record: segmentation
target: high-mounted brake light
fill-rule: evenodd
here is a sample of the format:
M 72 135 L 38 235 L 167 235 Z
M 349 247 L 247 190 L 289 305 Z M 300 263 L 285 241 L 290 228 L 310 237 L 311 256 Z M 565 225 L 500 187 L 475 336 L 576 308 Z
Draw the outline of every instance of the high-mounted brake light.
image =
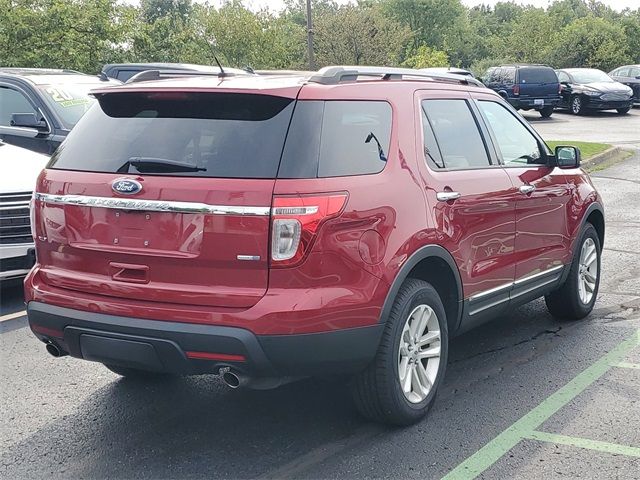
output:
M 295 196 L 277 196 L 273 198 L 272 213 L 272 239 L 271 252 L 272 266 L 277 267 L 291 266 L 301 261 L 310 249 L 320 227 L 326 220 L 339 216 L 345 206 L 347 198 L 347 193 L 334 193 L 323 195 Z

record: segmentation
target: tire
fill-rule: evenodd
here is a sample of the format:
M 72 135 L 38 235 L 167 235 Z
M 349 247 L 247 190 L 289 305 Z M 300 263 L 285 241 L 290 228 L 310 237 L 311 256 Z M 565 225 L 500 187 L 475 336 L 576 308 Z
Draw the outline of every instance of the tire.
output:
M 601 247 L 598 235 L 592 224 L 587 222 L 578 240 L 577 249 L 571 264 L 569 273 L 563 285 L 558 289 L 545 296 L 545 302 L 550 313 L 558 319 L 577 320 L 582 319 L 588 315 L 592 310 L 596 301 L 600 282 L 601 262 Z M 595 248 L 595 258 L 586 271 L 584 265 L 590 256 L 585 258 L 585 250 L 590 246 Z M 595 280 L 591 283 L 591 292 L 580 286 L 584 277 L 588 282 L 590 273 Z M 597 269 L 594 276 L 593 266 Z
M 630 111 L 631 107 L 626 107 L 624 108 L 620 108 L 616 109 L 618 113 L 622 115 L 626 114 Z
M 448 338 L 446 314 L 441 300 L 435 289 L 427 282 L 416 279 L 407 279 L 400 288 L 388 317 L 378 350 L 372 363 L 351 381 L 351 390 L 355 405 L 363 416 L 373 421 L 395 425 L 410 425 L 424 418 L 434 402 L 438 388 L 445 374 L 448 351 Z M 425 318 L 426 329 L 422 338 L 427 341 L 426 333 L 431 335 L 430 341 L 422 346 L 413 346 L 415 338 L 405 343 L 409 336 L 408 326 L 418 325 L 419 318 Z M 405 394 L 401 385 L 400 373 L 403 369 L 410 377 L 409 393 Z M 418 379 L 424 384 L 432 383 L 430 388 L 420 389 L 417 380 L 414 385 L 414 379 Z M 413 362 L 419 351 L 426 357 L 416 360 L 422 367 Z M 439 357 L 433 356 L 437 350 Z M 439 336 L 435 331 L 439 328 Z M 401 354 L 401 340 L 403 345 Z
M 171 378 L 175 376 L 164 372 L 151 371 L 115 365 L 104 364 L 107 369 L 119 375 L 128 379 L 143 380 L 159 380 Z
M 575 96 L 571 98 L 571 102 L 569 106 L 570 107 L 570 111 L 575 115 L 581 115 L 585 113 L 585 108 L 581 98 L 579 96 Z
M 540 110 L 540 114 L 542 118 L 550 118 L 554 110 L 554 107 L 552 106 L 548 106 L 546 107 L 545 107 Z

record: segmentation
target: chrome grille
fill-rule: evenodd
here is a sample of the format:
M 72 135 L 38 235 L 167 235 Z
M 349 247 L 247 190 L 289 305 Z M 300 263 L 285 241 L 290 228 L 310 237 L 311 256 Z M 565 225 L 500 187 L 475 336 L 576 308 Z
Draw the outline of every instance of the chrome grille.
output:
M 33 241 L 30 226 L 30 216 L 29 205 L 31 198 L 31 192 L 19 192 L 21 193 L 0 194 L 0 244 L 4 245 L 11 244 L 31 243 Z
M 611 93 L 602 94 L 601 99 L 605 101 L 622 101 L 629 100 L 630 96 L 626 93 L 620 92 L 615 92 Z

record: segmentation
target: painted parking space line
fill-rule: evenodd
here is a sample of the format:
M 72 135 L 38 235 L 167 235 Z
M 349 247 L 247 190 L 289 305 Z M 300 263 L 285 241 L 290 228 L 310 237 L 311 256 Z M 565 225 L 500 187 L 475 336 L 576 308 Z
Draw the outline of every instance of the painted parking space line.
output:
M 640 371 L 640 364 L 637 364 L 625 362 L 621 362 L 613 366 L 616 366 L 614 367 L 633 369 L 639 369 Z
M 0 334 L 6 333 L 26 326 L 27 322 L 26 311 L 21 311 L 13 313 L 0 316 Z
M 0 322 L 8 321 L 17 318 L 21 317 L 26 315 L 26 309 L 22 311 L 16 312 L 0 316 Z
M 575 377 L 563 387 L 548 397 L 541 403 L 456 467 L 443 478 L 443 480 L 472 480 L 494 464 L 504 455 L 521 441 L 534 433 L 538 427 L 601 377 L 615 365 L 619 364 L 629 351 L 640 344 L 640 330 L 636 330 L 632 336 L 623 341 L 593 364 Z
M 640 448 L 588 439 L 568 436 L 546 432 L 538 431 L 533 431 L 525 438 L 539 441 L 576 447 L 614 454 L 636 457 L 640 457 Z

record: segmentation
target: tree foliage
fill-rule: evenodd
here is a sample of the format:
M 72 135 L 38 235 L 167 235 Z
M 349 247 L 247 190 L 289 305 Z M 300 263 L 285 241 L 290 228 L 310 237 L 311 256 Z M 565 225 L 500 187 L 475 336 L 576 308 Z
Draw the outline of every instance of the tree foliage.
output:
M 555 0 L 546 10 L 504 1 L 492 7 L 483 5 L 467 9 L 459 0 L 360 0 L 355 4 L 339 4 L 332 0 L 312 0 L 316 62 L 321 66 L 332 64 L 369 64 L 402 65 L 418 68 L 448 64 L 480 71 L 492 64 L 509 61 L 547 63 L 557 67 L 586 66 L 607 70 L 625 63 L 640 63 L 640 9 L 616 12 L 598 0 Z M 221 5 L 189 0 L 142 0 L 136 2 L 117 0 L 0 0 L 0 66 L 69 68 L 89 72 L 97 72 L 104 63 L 161 61 L 215 64 L 214 55 L 225 65 L 266 69 L 284 68 L 303 69 L 308 65 L 306 43 L 307 32 L 305 0 L 286 0 L 283 12 L 253 11 L 241 0 L 225 0 Z

